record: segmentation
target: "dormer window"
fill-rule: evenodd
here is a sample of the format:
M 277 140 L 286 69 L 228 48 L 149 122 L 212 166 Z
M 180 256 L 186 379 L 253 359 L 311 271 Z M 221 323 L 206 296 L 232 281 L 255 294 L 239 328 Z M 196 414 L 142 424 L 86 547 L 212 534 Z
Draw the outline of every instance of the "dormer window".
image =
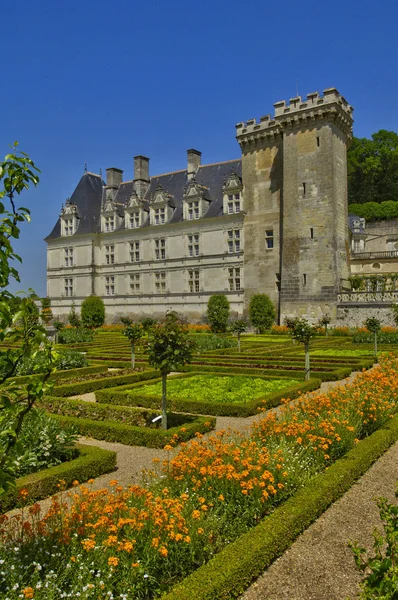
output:
M 166 210 L 163 206 L 163 208 L 155 208 L 154 211 L 154 223 L 155 225 L 164 224 L 166 221 Z
M 104 217 L 104 226 L 105 232 L 113 232 L 115 228 L 115 220 L 114 216 L 107 216 L 109 217 Z
M 197 183 L 195 179 L 192 179 L 187 185 L 184 190 L 183 199 L 183 220 L 193 220 L 201 218 L 206 212 L 211 201 L 209 189 L 206 187 Z
M 145 222 L 147 214 L 147 210 L 144 206 L 144 202 L 140 201 L 135 190 L 134 189 L 125 207 L 125 229 L 133 229 L 141 227 L 144 222 Z
M 119 220 L 116 209 L 117 208 L 116 204 L 109 195 L 102 206 L 101 217 L 101 228 L 102 232 L 109 233 L 115 231 L 119 224 Z
M 140 227 L 140 216 L 139 212 L 134 212 L 129 215 L 129 228 L 131 229 Z
M 224 214 L 234 214 L 242 212 L 243 207 L 242 186 L 242 180 L 236 173 L 232 173 L 225 182 L 223 188 L 224 195 L 223 196 L 223 210 Z
M 74 234 L 74 220 L 72 216 L 71 218 L 65 219 L 64 222 L 64 235 L 66 236 L 70 236 Z
M 199 201 L 193 201 L 191 202 L 187 202 L 187 210 L 188 220 L 189 220 L 199 219 Z
M 60 217 L 61 221 L 61 236 L 71 236 L 75 234 L 77 230 L 78 226 L 78 215 L 77 206 L 71 203 L 70 199 L 68 199 L 65 204 L 62 208 Z
M 174 203 L 171 195 L 167 193 L 163 190 L 162 186 L 159 185 L 156 190 L 150 207 L 150 225 L 161 225 L 167 223 L 170 219 L 173 213 L 173 209 Z

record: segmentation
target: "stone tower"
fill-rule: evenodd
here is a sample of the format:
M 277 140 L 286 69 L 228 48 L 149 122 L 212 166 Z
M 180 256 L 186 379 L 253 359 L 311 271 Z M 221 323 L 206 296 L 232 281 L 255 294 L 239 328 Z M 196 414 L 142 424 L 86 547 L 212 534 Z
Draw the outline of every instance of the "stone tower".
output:
M 244 284 L 247 304 L 254 293 L 267 293 L 277 306 L 280 320 L 285 316 L 306 316 L 315 321 L 325 312 L 335 317 L 337 297 L 341 280 L 349 277 L 348 215 L 347 210 L 347 147 L 352 135 L 352 108 L 335 88 L 324 90 L 322 98 L 318 93 L 309 94 L 304 102 L 300 97 L 291 99 L 288 106 L 284 100 L 275 104 L 275 115 L 273 119 L 268 116 L 237 125 L 237 138 L 242 150 L 242 169 L 246 215 L 244 221 Z

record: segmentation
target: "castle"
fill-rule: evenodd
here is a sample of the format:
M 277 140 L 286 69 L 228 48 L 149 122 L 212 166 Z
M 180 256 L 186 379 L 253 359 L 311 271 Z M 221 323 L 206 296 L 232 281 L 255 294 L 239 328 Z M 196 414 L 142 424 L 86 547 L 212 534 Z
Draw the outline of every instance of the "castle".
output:
M 140 317 L 146 315 L 162 316 L 170 308 L 196 322 L 204 316 L 210 295 L 221 293 L 227 295 L 234 314 L 245 315 L 251 295 L 258 293 L 268 293 L 277 308 L 279 322 L 285 316 L 300 315 L 315 320 L 327 312 L 335 320 L 341 283 L 349 279 L 351 234 L 348 225 L 347 202 L 347 146 L 352 136 L 352 108 L 336 89 L 330 87 L 322 95 L 315 93 L 274 104 L 275 114 L 236 125 L 236 137 L 241 149 L 241 159 L 202 166 L 200 151 L 192 149 L 187 151 L 186 169 L 150 177 L 148 157 L 134 157 L 134 180 L 123 182 L 123 172 L 116 168 L 106 169 L 106 184 L 100 175 L 85 172 L 72 195 L 62 208 L 58 222 L 47 239 L 47 293 L 55 316 L 67 315 L 73 300 L 78 307 L 89 294 L 103 297 L 109 321 L 124 315 Z

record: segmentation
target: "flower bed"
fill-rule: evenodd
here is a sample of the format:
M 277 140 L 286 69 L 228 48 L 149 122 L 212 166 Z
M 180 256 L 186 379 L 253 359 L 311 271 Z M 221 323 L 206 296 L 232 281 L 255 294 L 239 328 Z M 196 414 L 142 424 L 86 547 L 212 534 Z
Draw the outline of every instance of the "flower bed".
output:
M 398 428 L 365 441 L 362 451 L 355 449 L 358 439 L 372 434 L 397 412 L 398 368 L 395 358 L 383 358 L 379 366 L 358 376 L 353 384 L 335 389 L 328 394 L 316 394 L 302 399 L 293 406 L 286 405 L 278 414 L 267 414 L 247 438 L 235 432 L 231 436 L 222 431 L 206 440 L 199 439 L 186 445 L 179 453 L 163 463 L 160 478 L 154 477 L 149 487 L 135 486 L 110 490 L 92 491 L 85 487 L 71 498 L 72 507 L 60 506 L 57 500 L 45 518 L 32 514 L 27 525 L 17 521 L 14 527 L 3 527 L 0 555 L 4 574 L 0 586 L 0 592 L 14 600 L 27 589 L 36 600 L 59 598 L 61 594 L 89 598 L 126 596 L 142 600 L 155 597 L 170 588 L 235 540 L 240 552 L 233 550 L 230 555 L 237 563 L 227 561 L 224 568 L 209 568 L 209 575 L 200 583 L 194 575 L 176 588 L 168 598 L 203 600 L 236 597 L 264 563 L 286 547 L 287 543 L 337 497 L 398 435 Z M 300 490 L 298 507 L 293 500 L 283 505 L 307 481 L 312 491 Z M 252 545 L 236 539 L 245 534 L 254 541 Z M 334 462 L 353 448 L 349 460 Z M 265 518 L 258 534 L 251 528 Z M 280 504 L 281 508 L 270 517 L 266 516 Z M 311 480 L 328 466 L 324 476 Z

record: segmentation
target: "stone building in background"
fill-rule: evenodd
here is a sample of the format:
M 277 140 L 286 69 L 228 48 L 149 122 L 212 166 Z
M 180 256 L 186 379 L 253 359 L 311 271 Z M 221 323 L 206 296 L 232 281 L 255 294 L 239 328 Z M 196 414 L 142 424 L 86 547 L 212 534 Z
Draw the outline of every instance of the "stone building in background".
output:
M 208 165 L 201 165 L 201 152 L 188 149 L 186 169 L 155 176 L 150 175 L 148 157 L 134 157 L 134 179 L 123 182 L 123 172 L 115 167 L 107 169 L 106 184 L 100 175 L 85 172 L 71 197 L 62 208 L 59 219 L 47 239 L 47 291 L 55 316 L 67 315 L 73 301 L 78 308 L 83 299 L 93 293 L 104 298 L 108 320 L 115 320 L 124 315 L 140 316 L 160 316 L 172 309 L 196 322 L 204 316 L 210 295 L 218 293 L 226 294 L 236 315 L 245 315 L 251 296 L 256 293 L 267 293 L 276 305 L 279 317 L 298 315 L 315 320 L 326 312 L 336 318 L 341 281 L 348 281 L 350 274 L 350 235 L 347 210 L 347 147 L 352 135 L 352 108 L 335 88 L 324 90 L 323 97 L 316 93 L 275 104 L 275 115 L 237 124 L 237 138 L 242 154 L 240 159 Z

